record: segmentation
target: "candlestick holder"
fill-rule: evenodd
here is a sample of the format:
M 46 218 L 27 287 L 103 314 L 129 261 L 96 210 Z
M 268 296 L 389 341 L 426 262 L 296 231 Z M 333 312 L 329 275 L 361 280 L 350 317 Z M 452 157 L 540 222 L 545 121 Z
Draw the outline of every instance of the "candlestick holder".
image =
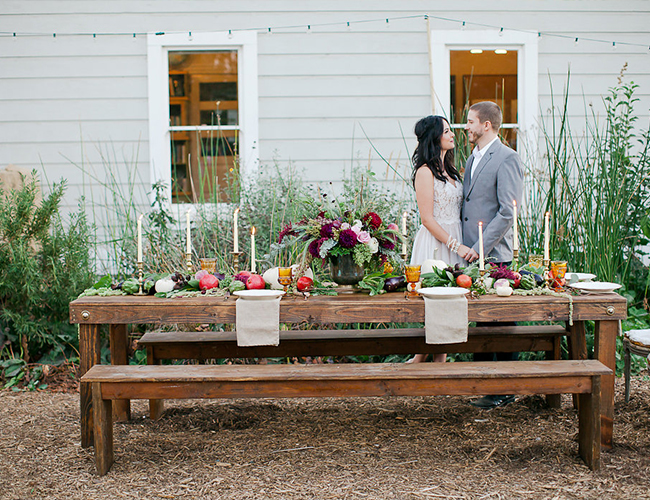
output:
M 233 256 L 233 266 L 235 274 L 239 274 L 239 261 L 241 253 L 242 252 L 238 252 L 232 251 L 234 252 L 231 252 Z
M 138 269 L 138 273 L 139 291 L 134 295 L 138 295 L 140 296 L 145 295 L 143 288 L 144 281 L 143 274 L 143 262 L 138 260 L 137 265 Z
M 400 253 L 400 257 L 402 258 L 403 262 L 404 269 L 407 264 L 407 260 L 406 262 L 407 257 L 407 253 Z
M 544 270 L 543 272 L 544 272 L 543 278 L 546 283 L 546 287 L 550 289 L 550 280 L 551 282 L 549 270 L 550 263 L 550 259 L 543 259 L 542 262 Z
M 191 252 L 186 252 L 186 265 L 188 273 L 190 273 L 191 274 L 193 269 L 192 262 L 192 256 Z
M 479 270 L 479 273 L 481 277 L 484 277 L 487 272 L 487 270 L 486 269 L 483 269 Z
M 515 265 L 514 267 L 516 271 L 518 267 L 519 250 L 518 249 L 514 249 L 513 252 L 513 261 Z

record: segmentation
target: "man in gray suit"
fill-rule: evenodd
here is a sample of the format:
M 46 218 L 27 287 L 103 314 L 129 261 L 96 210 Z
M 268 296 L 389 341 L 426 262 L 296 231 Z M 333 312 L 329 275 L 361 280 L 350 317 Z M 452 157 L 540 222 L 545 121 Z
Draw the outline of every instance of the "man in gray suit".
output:
M 470 106 L 466 128 L 469 141 L 475 147 L 466 164 L 463 188 L 462 221 L 463 243 L 471 248 L 466 258 L 470 263 L 478 259 L 478 223 L 483 222 L 484 256 L 493 258 L 492 263 L 509 265 L 512 260 L 514 201 L 521 205 L 523 189 L 523 169 L 520 158 L 516 152 L 500 142 L 498 134 L 502 121 L 501 109 L 494 102 L 484 101 Z M 504 405 L 514 400 L 514 396 L 486 396 L 471 403 L 482 408 L 490 408 Z M 513 360 L 518 358 L 518 353 L 474 353 L 474 361 Z M 480 326 L 496 326 L 493 322 Z

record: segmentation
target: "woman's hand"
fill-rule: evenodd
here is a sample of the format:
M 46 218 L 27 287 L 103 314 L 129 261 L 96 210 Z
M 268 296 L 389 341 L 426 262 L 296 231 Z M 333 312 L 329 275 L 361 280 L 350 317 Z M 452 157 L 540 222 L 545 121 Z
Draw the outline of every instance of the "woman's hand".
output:
M 462 258 L 466 260 L 467 260 L 467 254 L 469 253 L 470 249 L 468 246 L 460 244 L 457 254 Z

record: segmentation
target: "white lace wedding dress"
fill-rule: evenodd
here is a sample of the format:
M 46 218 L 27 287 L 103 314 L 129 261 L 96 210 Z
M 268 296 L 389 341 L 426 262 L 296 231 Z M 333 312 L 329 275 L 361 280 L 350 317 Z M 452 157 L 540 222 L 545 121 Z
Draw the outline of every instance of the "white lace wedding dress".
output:
M 434 205 L 433 214 L 434 218 L 447 233 L 462 243 L 462 231 L 460 215 L 463 193 L 463 187 L 459 181 L 455 181 L 455 185 L 450 181 L 444 182 L 434 177 Z M 445 242 L 439 242 L 422 224 L 415 238 L 412 251 L 410 264 L 417 265 L 428 259 L 434 259 L 441 260 L 450 265 L 458 263 L 462 265 L 467 263 L 463 259 L 448 249 Z

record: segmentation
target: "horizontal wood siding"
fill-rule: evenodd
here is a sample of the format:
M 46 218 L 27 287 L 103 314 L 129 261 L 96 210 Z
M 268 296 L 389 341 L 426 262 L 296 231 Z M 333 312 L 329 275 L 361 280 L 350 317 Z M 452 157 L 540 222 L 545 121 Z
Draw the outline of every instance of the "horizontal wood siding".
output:
M 434 7 L 430 15 L 467 21 L 468 29 L 486 29 L 471 22 L 554 34 L 539 38 L 539 96 L 542 115 L 550 108 L 552 93 L 559 98 L 571 70 L 569 111 L 578 133 L 584 126 L 585 108 L 602 114 L 602 98 L 627 62 L 625 80 L 639 83 L 637 110 L 640 125 L 647 124 L 650 105 L 650 52 L 647 47 L 626 46 L 622 42 L 648 44 L 650 3 L 640 0 L 559 0 L 523 2 L 512 0 L 501 2 L 497 11 L 484 2 L 468 0 L 460 6 L 417 0 L 394 1 L 326 0 L 303 2 L 284 0 L 143 1 L 39 0 L 28 1 L 4 1 L 0 17 L 0 31 L 19 34 L 0 38 L 0 166 L 10 164 L 42 170 L 51 181 L 66 176 L 71 187 L 65 202 L 73 207 L 88 181 L 72 163 L 94 170 L 99 180 L 107 179 L 105 164 L 128 163 L 138 169 L 138 184 L 149 185 L 147 51 L 145 32 L 212 31 L 261 27 L 258 42 L 260 154 L 261 164 L 294 162 L 309 181 L 336 181 L 355 164 L 369 164 L 386 180 L 395 178 L 371 147 L 405 167 L 414 147 L 412 124 L 431 110 L 426 24 L 422 15 Z M 460 23 L 431 18 L 433 30 L 460 29 Z M 616 49 L 588 38 L 619 41 Z M 139 33 L 136 37 L 105 35 L 112 32 Z M 26 33 L 58 33 L 54 36 L 22 36 Z M 417 17 L 393 20 L 387 25 L 382 18 Z M 269 26 L 276 28 L 271 35 L 263 29 Z M 371 18 L 379 22 L 354 23 Z M 118 182 L 126 183 L 127 173 Z

